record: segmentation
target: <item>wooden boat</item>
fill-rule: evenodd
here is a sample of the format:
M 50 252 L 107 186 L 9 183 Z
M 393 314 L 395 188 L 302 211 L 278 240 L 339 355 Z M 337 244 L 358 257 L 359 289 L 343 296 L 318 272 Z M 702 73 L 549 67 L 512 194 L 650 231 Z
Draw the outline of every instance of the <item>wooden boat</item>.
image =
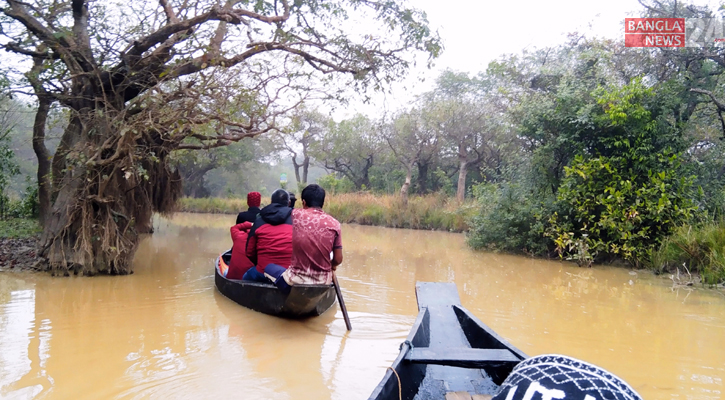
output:
M 220 273 L 219 266 L 221 261 L 228 263 L 231 257 L 231 249 L 217 257 L 214 267 L 215 271 L 215 284 L 220 293 L 241 305 L 259 312 L 271 315 L 289 318 L 302 318 L 320 315 L 326 311 L 335 303 L 336 297 L 335 288 L 331 285 L 294 285 L 289 294 L 285 294 L 272 284 L 227 279 Z
M 527 358 L 525 354 L 511 345 L 461 306 L 455 283 L 429 283 L 419 282 L 416 286 L 419 313 L 407 338 L 401 346 L 399 355 L 368 399 L 373 400 L 391 400 L 406 399 L 410 400 L 443 399 L 489 399 L 519 362 Z

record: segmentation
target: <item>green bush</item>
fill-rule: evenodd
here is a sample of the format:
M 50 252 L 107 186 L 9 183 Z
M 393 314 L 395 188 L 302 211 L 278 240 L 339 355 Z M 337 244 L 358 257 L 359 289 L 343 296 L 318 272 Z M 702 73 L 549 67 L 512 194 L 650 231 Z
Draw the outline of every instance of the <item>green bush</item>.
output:
M 554 239 L 559 254 L 582 265 L 589 265 L 599 257 L 621 257 L 635 265 L 648 262 L 655 247 L 678 225 L 689 221 L 696 207 L 693 202 L 692 183 L 680 161 L 683 145 L 681 131 L 667 119 L 668 105 L 652 88 L 646 86 L 638 79 L 627 85 L 607 89 L 599 88 L 593 92 L 597 103 L 588 110 L 589 132 L 585 139 L 586 145 L 564 169 L 565 175 L 558 189 L 558 202 L 565 213 L 552 215 L 547 235 Z
M 7 218 L 34 219 L 38 217 L 39 211 L 38 189 L 36 184 L 32 183 L 27 186 L 24 197 L 20 200 L 14 200 L 7 197 L 2 198 L 3 208 L 4 210 L 2 214 Z
M 29 182 L 25 192 L 24 198 L 20 201 L 19 208 L 19 213 L 18 217 L 33 218 L 37 218 L 39 214 L 39 208 L 38 185 L 33 182 Z
M 534 193 L 526 189 L 521 183 L 493 184 L 484 183 L 475 186 L 472 190 L 477 201 L 480 213 L 471 219 L 468 240 L 469 245 L 476 249 L 495 250 L 516 253 L 522 252 L 533 255 L 548 255 L 553 247 L 551 239 L 544 236 L 546 222 L 552 213 L 553 197 Z
M 650 259 L 651 252 L 676 225 L 689 221 L 695 208 L 690 197 L 691 178 L 678 177 L 678 160 L 673 156 L 661 155 L 663 167 L 657 172 L 650 171 L 646 177 L 634 175 L 615 159 L 603 157 L 586 160 L 579 155 L 570 167 L 566 167 L 566 175 L 559 190 L 558 200 L 571 210 L 568 216 L 553 215 L 548 235 L 552 237 L 560 254 L 581 264 L 591 264 L 599 254 L 620 256 L 636 265 Z
M 324 176 L 317 179 L 317 183 L 327 191 L 331 194 L 337 194 L 350 193 L 355 191 L 355 184 L 346 177 L 340 178 L 336 178 L 334 174 L 329 174 Z
M 24 218 L 11 218 L 6 220 L 0 220 L 0 238 L 11 238 L 15 239 L 20 238 L 28 238 L 37 235 L 41 230 L 37 220 Z

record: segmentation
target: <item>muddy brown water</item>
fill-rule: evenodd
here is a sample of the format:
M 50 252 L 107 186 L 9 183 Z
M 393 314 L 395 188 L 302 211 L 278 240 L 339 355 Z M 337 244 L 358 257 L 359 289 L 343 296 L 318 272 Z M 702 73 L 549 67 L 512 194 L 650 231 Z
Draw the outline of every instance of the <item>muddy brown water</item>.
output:
M 247 310 L 222 296 L 214 289 L 212 263 L 214 256 L 231 245 L 228 228 L 235 217 L 178 213 L 172 220 L 157 219 L 155 234 L 144 239 L 135 258 L 135 274 L 126 277 L 60 278 L 24 273 L 0 273 L 0 399 L 196 399 L 227 398 L 274 399 L 366 399 L 396 355 L 416 316 L 415 281 L 456 282 L 464 306 L 526 354 L 564 353 L 601 366 L 627 380 L 646 399 L 719 399 L 725 395 L 725 295 L 714 290 L 672 290 L 669 279 L 607 266 L 584 270 L 565 263 L 470 251 L 461 234 L 343 225 L 344 262 L 338 274 L 354 329 L 349 335 L 337 305 L 322 316 L 304 321 L 287 321 Z

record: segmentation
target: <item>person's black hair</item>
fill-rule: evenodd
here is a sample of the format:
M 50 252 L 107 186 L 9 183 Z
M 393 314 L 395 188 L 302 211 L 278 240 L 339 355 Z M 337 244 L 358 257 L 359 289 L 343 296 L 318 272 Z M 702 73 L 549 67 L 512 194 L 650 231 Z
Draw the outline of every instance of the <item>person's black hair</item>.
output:
M 294 193 L 292 192 L 288 192 L 289 194 L 289 199 L 290 197 L 289 203 L 289 207 L 294 208 L 296 201 L 297 200 Z
M 282 189 L 279 189 L 272 193 L 271 198 L 271 203 L 280 204 L 286 206 L 290 205 L 289 204 L 289 193 Z
M 322 208 L 324 204 L 325 196 L 325 190 L 320 186 L 316 184 L 310 184 L 303 189 L 301 195 L 302 199 L 308 207 L 318 207 Z

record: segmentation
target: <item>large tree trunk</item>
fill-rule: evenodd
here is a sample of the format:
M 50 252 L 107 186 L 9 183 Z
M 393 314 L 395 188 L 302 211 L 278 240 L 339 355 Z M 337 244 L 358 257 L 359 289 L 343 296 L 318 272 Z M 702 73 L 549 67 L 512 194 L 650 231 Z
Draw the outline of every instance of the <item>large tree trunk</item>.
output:
M 38 188 L 38 199 L 39 207 L 38 214 L 40 226 L 44 226 L 51 209 L 51 196 L 52 190 L 51 179 L 51 155 L 45 144 L 45 135 L 47 119 L 49 111 L 54 99 L 45 89 L 40 81 L 39 76 L 42 72 L 44 67 L 44 58 L 36 56 L 33 59 L 33 66 L 26 77 L 31 84 L 38 99 L 39 104 L 35 116 L 32 134 L 32 146 L 38 162 L 37 178 Z M 46 46 L 42 44 L 37 47 L 38 52 L 42 52 L 46 50 Z
M 293 154 L 292 159 L 293 166 L 294 168 L 297 185 L 299 187 L 302 181 L 301 180 L 300 171 L 301 165 L 297 163 L 296 156 L 296 154 Z
M 457 193 L 456 197 L 459 202 L 463 202 L 465 195 L 466 184 L 466 180 L 468 164 L 466 159 L 461 159 L 459 166 L 459 176 L 458 180 Z
M 305 156 L 302 166 L 303 171 L 302 172 L 302 182 L 303 186 L 306 186 L 308 181 L 308 174 L 309 170 L 310 158 L 309 156 Z
M 92 275 L 99 273 L 126 274 L 131 273 L 131 264 L 139 239 L 139 232 L 151 232 L 151 218 L 154 211 L 170 213 L 181 191 L 181 182 L 178 172 L 169 169 L 168 153 L 160 136 L 154 132 L 120 135 L 103 116 L 111 113 L 107 107 L 101 114 L 89 106 L 74 112 L 63 136 L 64 150 L 56 152 L 55 158 L 63 157 L 62 161 L 54 159 L 54 165 L 64 166 L 54 178 L 58 183 L 51 213 L 47 215 L 40 243 L 39 255 L 47 261 L 47 266 L 52 272 L 66 275 L 71 272 Z M 104 147 L 109 141 L 116 142 L 115 151 Z M 147 154 L 155 154 L 155 159 L 150 158 Z
M 37 179 L 38 183 L 39 219 L 40 226 L 44 226 L 51 209 L 51 192 L 50 171 L 51 173 L 50 153 L 45 145 L 45 133 L 47 118 L 52 100 L 50 97 L 43 95 L 38 95 L 39 105 L 35 117 L 33 128 L 32 146 L 38 161 Z

